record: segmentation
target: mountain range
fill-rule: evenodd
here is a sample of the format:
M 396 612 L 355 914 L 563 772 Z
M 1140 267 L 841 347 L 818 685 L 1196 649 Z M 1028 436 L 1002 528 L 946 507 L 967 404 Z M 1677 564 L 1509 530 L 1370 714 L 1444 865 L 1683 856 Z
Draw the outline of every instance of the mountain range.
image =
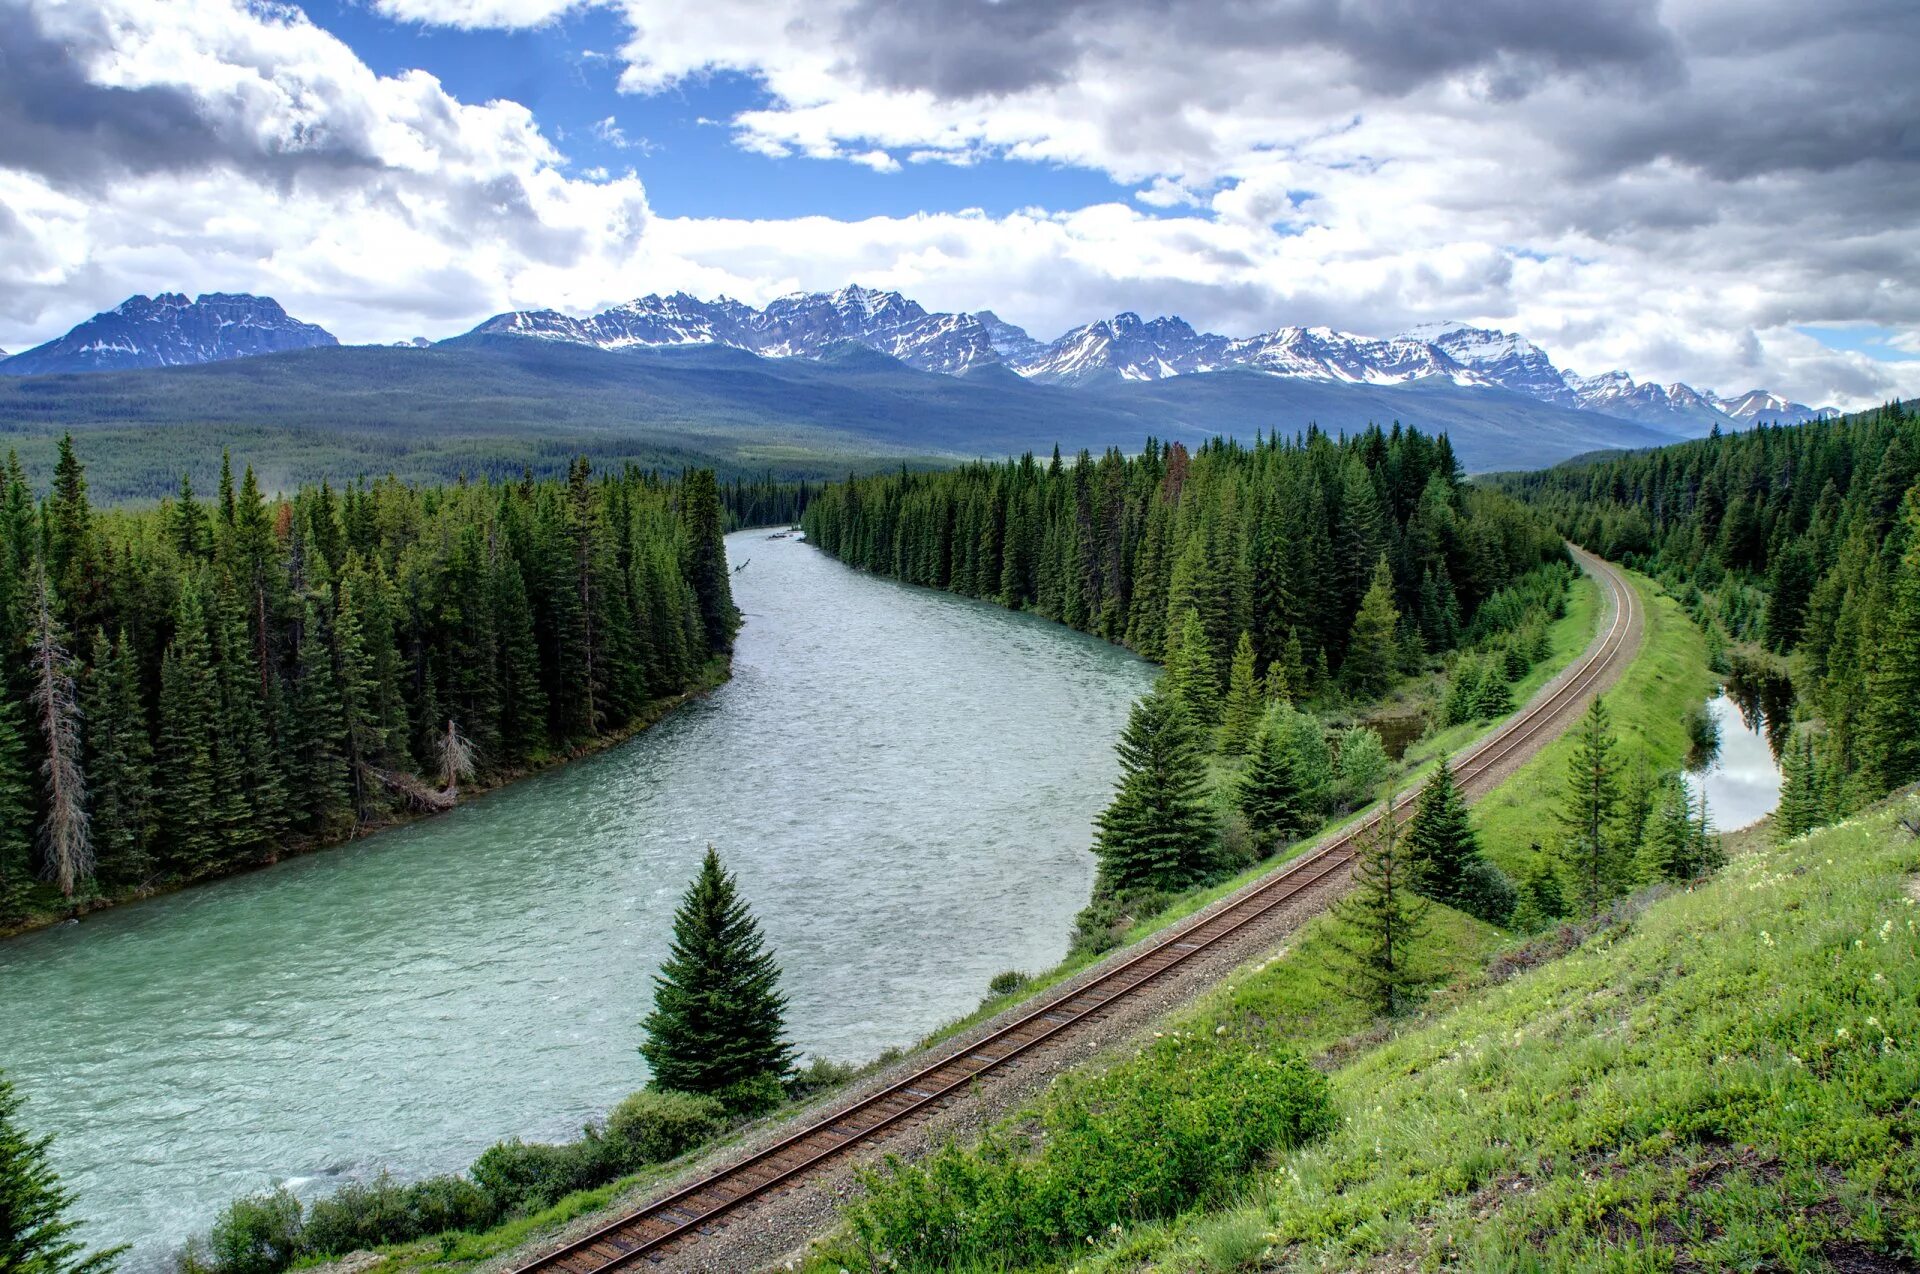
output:
M 1239 368 L 1286 378 L 1340 385 L 1392 386 L 1421 381 L 1503 390 L 1560 407 L 1583 409 L 1684 434 L 1764 420 L 1793 420 L 1833 415 L 1760 389 L 1725 398 L 1678 383 L 1638 382 L 1621 370 L 1588 377 L 1557 368 L 1542 349 L 1521 335 L 1455 323 L 1431 324 L 1388 338 L 1364 337 L 1323 327 L 1288 326 L 1241 339 L 1197 331 L 1178 316 L 1144 319 L 1130 311 L 1077 327 L 1045 343 L 990 312 L 931 312 L 898 292 L 848 286 L 833 292 L 789 294 L 759 308 L 725 297 L 707 301 L 684 293 L 649 295 L 582 319 L 551 310 L 512 311 L 491 318 L 455 341 L 501 336 L 583 345 L 604 350 L 710 345 L 740 348 L 764 357 L 819 358 L 841 341 L 866 346 L 921 371 L 958 376 L 1000 366 L 1038 383 L 1084 388 L 1114 381 L 1154 381 Z M 290 318 L 271 298 L 215 293 L 189 301 L 182 295 L 138 296 L 73 328 L 66 336 L 0 361 L 0 373 L 22 375 L 187 365 L 338 343 L 325 329 Z

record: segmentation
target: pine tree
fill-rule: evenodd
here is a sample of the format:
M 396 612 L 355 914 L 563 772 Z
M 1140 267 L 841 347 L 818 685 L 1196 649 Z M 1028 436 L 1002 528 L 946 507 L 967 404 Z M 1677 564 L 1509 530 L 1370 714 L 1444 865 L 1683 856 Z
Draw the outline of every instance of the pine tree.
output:
M 1428 905 L 1414 890 L 1415 874 L 1389 800 L 1386 812 L 1363 833 L 1356 848 L 1353 887 L 1332 909 L 1338 923 L 1329 929 L 1329 940 L 1356 993 L 1377 1013 L 1394 1016 L 1412 1005 L 1416 991 L 1430 980 L 1416 964 L 1416 946 L 1427 927 Z
M 12 1274 L 108 1274 L 124 1247 L 88 1254 L 74 1236 L 81 1226 L 68 1216 L 74 1201 L 71 1191 L 63 1187 L 49 1160 L 50 1137 L 33 1138 L 20 1123 L 22 1101 L 4 1075 L 0 1075 L 0 1270 Z
M 1288 728 L 1296 714 L 1283 704 L 1276 704 L 1261 718 L 1245 768 L 1235 788 L 1235 803 L 1249 824 L 1262 857 L 1317 826 L 1319 817 L 1304 758 L 1300 756 L 1295 733 Z
M 1255 656 L 1250 634 L 1243 630 L 1240 635 L 1231 666 L 1228 691 L 1221 728 L 1221 751 L 1228 756 L 1237 757 L 1244 753 L 1260 718 L 1263 697 L 1255 673 Z
M 1779 804 L 1774 816 L 1773 830 L 1776 842 L 1785 842 L 1824 824 L 1828 818 L 1819 768 L 1811 734 L 1805 730 L 1796 731 L 1784 751 L 1782 762 L 1783 779 Z
M 322 835 L 334 835 L 352 825 L 352 808 L 344 744 L 341 700 L 321 597 L 309 593 L 304 602 L 304 618 L 294 652 L 294 667 L 289 689 L 287 719 L 289 798 L 298 825 Z
M 733 603 L 722 532 L 722 513 L 713 470 L 700 468 L 684 475 L 681 490 L 683 541 L 683 572 L 694 590 L 709 651 L 730 650 L 739 617 Z
M 45 872 L 69 902 L 92 881 L 95 858 L 89 827 L 89 813 L 80 734 L 80 713 L 73 661 L 66 650 L 46 572 L 36 565 L 32 579 L 29 625 L 30 694 L 42 759 L 43 794 L 41 835 Z
M 1654 798 L 1652 814 L 1641 851 L 1642 869 L 1649 880 L 1674 882 L 1691 880 L 1701 874 L 1705 867 L 1689 793 L 1677 775 L 1667 775 L 1658 783 Z
M 1909 492 L 1902 507 L 1901 526 L 1905 547 L 1892 575 L 1890 604 L 1880 619 L 1876 639 L 1870 651 L 1866 683 L 1866 718 L 1863 723 L 1862 758 L 1873 788 L 1882 791 L 1920 777 L 1920 491 Z
M 175 633 L 163 657 L 158 719 L 156 807 L 159 811 L 159 857 L 163 866 L 178 876 L 188 879 L 209 870 L 220 862 L 222 846 L 219 836 L 214 752 L 220 724 L 220 714 L 207 638 L 205 616 L 197 590 L 188 582 L 175 611 Z
M 492 574 L 495 611 L 498 617 L 499 667 L 498 681 L 501 704 L 501 742 L 503 757 L 510 765 L 523 765 L 545 746 L 548 701 L 540 676 L 540 663 L 532 612 L 520 568 L 510 555 L 503 554 Z M 649 668 L 648 690 L 654 692 L 657 674 Z M 651 654 L 652 641 L 642 645 Z
M 1444 756 L 1421 792 L 1407 832 L 1407 856 L 1414 872 L 1416 886 L 1424 896 L 1481 916 L 1487 901 L 1480 896 L 1484 863 L 1466 804 Z
M 24 917 L 33 883 L 32 845 L 34 804 L 25 751 L 25 735 L 20 704 L 0 684 L 0 923 Z
M 1284 704 L 1291 706 L 1294 700 L 1294 691 L 1289 682 L 1284 664 L 1281 660 L 1277 659 L 1268 664 L 1261 686 L 1261 694 L 1265 704 Z
M 1219 717 L 1219 699 L 1212 653 L 1198 610 L 1189 607 L 1184 613 L 1168 650 L 1165 679 L 1171 693 L 1179 702 L 1192 722 L 1202 730 L 1211 729 Z
M 1132 708 L 1127 726 L 1116 747 L 1123 768 L 1114 800 L 1099 817 L 1095 848 L 1103 887 L 1115 894 L 1144 888 L 1183 889 L 1211 870 L 1216 829 L 1207 797 L 1206 758 L 1198 731 L 1164 678 Z
M 784 1038 L 785 999 L 777 990 L 781 973 L 731 875 L 725 871 L 711 846 L 676 912 L 669 957 L 655 980 L 654 1009 L 642 1024 L 647 1036 L 640 1049 L 651 1070 L 654 1088 L 715 1095 L 738 1104 L 746 1100 L 755 1081 L 784 1079 L 796 1054 Z
M 1517 883 L 1517 901 L 1511 917 L 1512 928 L 1526 933 L 1535 932 L 1565 917 L 1568 909 L 1555 864 L 1536 843 L 1531 846 L 1526 866 Z
M 1577 884 L 1578 904 L 1585 915 L 1596 914 L 1616 890 L 1617 874 L 1614 817 L 1619 800 L 1618 777 L 1610 715 L 1602 699 L 1595 697 L 1573 734 L 1574 752 L 1569 762 L 1566 791 L 1559 817 L 1566 832 L 1564 854 L 1569 873 Z
M 1371 698 L 1385 693 L 1391 686 L 1397 659 L 1396 633 L 1398 613 L 1393 600 L 1392 578 L 1384 555 L 1379 560 L 1353 623 L 1341 674 L 1350 692 L 1357 698 Z
M 121 887 L 143 883 L 152 872 L 151 845 L 154 814 L 151 738 L 140 699 L 137 672 L 125 632 L 111 645 L 103 632 L 95 632 L 84 714 L 92 804 L 91 825 L 100 878 L 109 885 Z

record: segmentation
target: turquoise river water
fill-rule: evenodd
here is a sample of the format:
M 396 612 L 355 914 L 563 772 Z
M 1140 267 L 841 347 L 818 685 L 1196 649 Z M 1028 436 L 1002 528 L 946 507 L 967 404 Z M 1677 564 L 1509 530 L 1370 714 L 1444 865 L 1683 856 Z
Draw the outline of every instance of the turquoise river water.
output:
M 77 1194 L 89 1242 L 133 1241 L 135 1267 L 154 1265 L 234 1196 L 282 1180 L 307 1193 L 386 1167 L 405 1177 L 460 1168 L 497 1138 L 565 1138 L 646 1079 L 636 1048 L 675 903 L 709 841 L 738 875 L 784 968 L 792 1037 L 805 1052 L 851 1062 L 908 1042 L 974 1006 L 994 972 L 1054 963 L 1091 882 L 1090 826 L 1117 773 L 1111 744 L 1154 670 L 1118 649 L 1035 618 L 854 573 L 798 541 L 742 531 L 727 540 L 744 627 L 730 683 L 623 746 L 466 803 L 450 814 L 281 865 L 0 944 L 0 1064 L 23 1093 L 30 1127 L 56 1136 L 56 1166 Z

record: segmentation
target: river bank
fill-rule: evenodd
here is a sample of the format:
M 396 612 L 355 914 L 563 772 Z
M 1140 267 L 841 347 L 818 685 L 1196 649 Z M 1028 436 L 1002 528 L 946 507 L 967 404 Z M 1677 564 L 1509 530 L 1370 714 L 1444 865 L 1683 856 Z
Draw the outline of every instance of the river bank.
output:
M 196 888 L 221 880 L 256 873 L 308 855 L 363 842 L 377 835 L 451 813 L 451 809 L 434 811 L 400 807 L 357 826 L 350 835 L 333 839 L 296 839 L 283 844 L 272 856 L 257 862 L 239 864 L 192 879 L 155 886 L 137 886 L 110 894 L 99 894 L 62 910 L 37 912 L 11 925 L 0 924 L 0 941 Z M 629 723 L 572 746 L 563 752 L 546 755 L 525 766 L 500 770 L 463 785 L 459 796 L 465 800 L 495 792 L 532 777 L 593 756 L 633 739 L 681 706 L 711 693 L 731 676 L 732 657 L 728 654 L 712 657 L 702 671 L 699 682 L 682 693 L 649 702 Z
M 738 876 L 783 967 L 793 1041 L 807 1054 L 853 1063 L 910 1042 L 975 1005 L 995 972 L 1055 964 L 1091 882 L 1090 828 L 1114 781 L 1113 739 L 1155 670 L 1125 652 L 1036 618 L 863 576 L 800 544 L 749 533 L 728 538 L 745 619 L 728 680 L 622 745 L 532 776 L 448 812 L 335 848 L 0 944 L 0 1061 L 26 1098 L 35 1129 L 54 1134 L 56 1163 L 96 1241 L 140 1242 L 129 1269 L 150 1269 L 234 1198 L 284 1181 L 309 1199 L 389 1169 L 401 1181 L 461 1169 L 501 1138 L 566 1141 L 648 1077 L 636 1049 L 675 903 L 708 842 Z

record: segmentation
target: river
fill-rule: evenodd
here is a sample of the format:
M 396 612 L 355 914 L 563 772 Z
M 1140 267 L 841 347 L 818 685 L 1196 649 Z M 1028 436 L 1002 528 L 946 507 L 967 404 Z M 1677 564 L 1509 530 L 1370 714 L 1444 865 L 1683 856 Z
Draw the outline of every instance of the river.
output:
M 55 1165 L 78 1196 L 88 1242 L 133 1241 L 135 1268 L 152 1266 L 236 1195 L 285 1179 L 304 1192 L 387 1167 L 403 1177 L 461 1168 L 497 1138 L 565 1138 L 646 1079 L 636 1048 L 676 902 L 710 841 L 737 875 L 783 967 L 792 1038 L 807 1054 L 861 1061 L 972 1009 L 994 972 L 1056 963 L 1091 882 L 1090 827 L 1118 771 L 1111 747 L 1153 668 L 1112 646 L 1027 615 L 857 574 L 798 541 L 742 531 L 726 541 L 745 618 L 730 682 L 627 744 L 466 803 L 447 815 L 259 871 L 0 944 L 0 1064 L 24 1095 L 29 1128 L 56 1136 Z

